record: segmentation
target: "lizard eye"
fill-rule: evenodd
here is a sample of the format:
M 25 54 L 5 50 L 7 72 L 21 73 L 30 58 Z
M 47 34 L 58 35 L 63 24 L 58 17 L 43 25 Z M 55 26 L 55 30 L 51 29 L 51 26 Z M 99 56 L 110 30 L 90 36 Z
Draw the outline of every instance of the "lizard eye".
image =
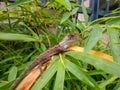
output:
M 76 33 L 72 34 L 69 34 L 68 36 L 70 40 L 73 40 L 78 38 L 78 34 Z

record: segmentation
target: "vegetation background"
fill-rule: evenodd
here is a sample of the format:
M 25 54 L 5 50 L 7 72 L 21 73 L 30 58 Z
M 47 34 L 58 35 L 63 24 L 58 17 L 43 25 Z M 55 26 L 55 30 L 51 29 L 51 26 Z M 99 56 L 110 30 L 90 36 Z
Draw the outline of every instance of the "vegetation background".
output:
M 28 65 L 33 60 L 41 53 L 47 49 L 47 48 L 51 47 L 60 41 L 62 37 L 69 33 L 77 32 L 80 36 L 79 40 L 74 43 L 85 48 L 84 52 L 70 51 L 57 55 L 52 59 L 52 63 L 50 65 L 38 79 L 34 84 L 30 90 L 52 90 L 50 89 L 59 90 L 116 90 L 120 90 L 120 78 L 119 80 L 120 74 L 120 16 L 106 16 L 95 20 L 91 22 L 88 21 L 88 17 L 86 8 L 83 3 L 80 5 L 76 4 L 75 0 L 50 0 L 43 6 L 39 6 L 39 1 L 35 0 L 18 0 L 14 3 L 9 3 L 5 0 L 5 3 L 8 5 L 5 7 L 0 9 L 0 74 L 0 90 L 7 90 L 16 78 Z M 113 56 L 113 62 L 107 60 L 98 56 L 92 55 L 86 52 L 92 49 L 101 52 L 106 53 Z M 85 19 L 84 23 L 80 21 L 75 18 L 75 16 L 79 8 L 78 7 L 82 8 Z M 118 8 L 110 13 L 118 13 L 120 10 Z M 107 34 L 106 38 L 101 38 L 102 36 Z M 87 72 L 83 70 L 84 68 Z

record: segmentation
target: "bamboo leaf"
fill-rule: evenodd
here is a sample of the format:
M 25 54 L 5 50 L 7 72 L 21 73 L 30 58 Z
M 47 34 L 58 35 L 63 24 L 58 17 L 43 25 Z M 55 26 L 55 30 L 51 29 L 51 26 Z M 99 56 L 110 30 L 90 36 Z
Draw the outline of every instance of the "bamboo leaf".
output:
M 107 73 L 119 76 L 120 78 L 120 64 L 115 62 L 109 61 L 98 56 L 92 55 L 84 52 L 80 53 L 82 52 L 69 51 L 71 52 L 67 52 L 66 54 L 76 59 L 79 59 L 81 61 L 92 65 L 99 69 L 100 69 Z
M 120 17 L 116 16 L 113 16 L 114 18 L 107 21 L 106 24 L 113 25 L 120 25 Z
M 5 7 L 3 8 L 11 8 L 19 5 L 23 5 L 22 4 L 31 2 L 33 0 L 17 0 L 17 1 L 9 5 L 8 5 Z
M 88 15 L 87 10 L 84 4 L 84 0 L 82 0 L 82 1 L 81 5 L 84 16 L 86 24 L 87 26 L 88 22 Z
M 64 22 L 70 17 L 70 13 L 65 13 L 62 18 L 60 23 L 62 24 Z
M 94 24 L 93 29 L 91 32 L 88 40 L 84 51 L 87 52 L 93 48 L 101 36 L 102 34 L 102 29 L 98 26 L 100 25 L 95 25 Z
M 0 40 L 18 40 L 30 42 L 31 41 L 37 41 L 38 43 L 39 40 L 31 36 L 23 34 L 19 34 L 7 33 L 0 32 Z
M 10 72 L 9 70 L 8 81 L 11 81 L 15 80 L 17 73 L 17 68 L 18 67 L 14 66 L 12 68 L 11 66 Z
M 45 51 L 47 49 L 45 45 L 46 44 L 41 43 L 41 47 L 42 51 Z
M 69 10 L 71 10 L 71 5 L 69 0 L 55 0 L 62 5 Z
M 112 23 L 117 23 L 117 22 L 111 22 L 111 20 L 114 21 L 114 19 L 116 19 L 119 20 L 120 16 L 109 16 L 109 17 L 103 17 L 95 20 L 96 20 L 92 21 L 92 23 L 90 25 L 93 25 L 97 23 L 98 24 L 104 22 L 108 20 L 109 22 L 106 23 L 112 24 Z M 110 21 L 109 20 L 110 20 Z
M 79 30 L 79 32 L 83 31 L 85 28 L 85 27 L 81 21 L 79 19 L 76 26 Z
M 0 83 L 0 90 L 9 90 L 10 85 L 14 82 L 12 81 L 8 82 L 4 82 Z
M 109 84 L 113 82 L 114 80 L 118 78 L 117 76 L 113 76 L 107 80 L 104 81 L 100 84 L 99 85 L 100 88 L 104 88 L 105 87 Z
M 116 86 L 112 89 L 114 90 L 120 90 L 120 81 L 118 82 L 117 82 Z
M 89 86 L 96 88 L 94 87 L 98 88 L 98 87 L 94 80 L 90 77 L 84 72 L 81 70 L 83 69 L 81 69 L 76 65 L 68 60 L 64 60 L 65 65 L 68 70 L 75 76 L 80 80 L 82 81 L 88 85 L 91 85 Z
M 65 3 L 69 11 L 70 9 L 71 11 L 71 7 L 70 0 L 63 0 Z
M 113 25 L 109 26 L 112 28 L 116 28 L 116 29 L 120 30 L 120 25 Z
M 25 24 L 23 24 L 30 32 L 35 38 L 39 39 L 39 35 L 38 37 L 37 33 L 34 32 L 30 27 Z M 42 41 L 42 38 L 41 39 Z
M 75 8 L 74 8 L 70 14 L 72 15 L 76 14 L 79 8 L 77 7 Z
M 112 53 L 112 55 L 113 57 L 116 62 L 120 62 L 120 46 L 116 43 L 119 43 L 119 33 L 117 29 L 112 28 L 108 28 L 107 31 L 109 36 L 110 42 L 110 46 Z
M 62 63 L 63 62 L 59 62 L 58 64 L 58 68 L 55 82 L 54 89 L 55 90 L 63 90 L 64 88 L 64 81 L 65 73 L 65 69 Z

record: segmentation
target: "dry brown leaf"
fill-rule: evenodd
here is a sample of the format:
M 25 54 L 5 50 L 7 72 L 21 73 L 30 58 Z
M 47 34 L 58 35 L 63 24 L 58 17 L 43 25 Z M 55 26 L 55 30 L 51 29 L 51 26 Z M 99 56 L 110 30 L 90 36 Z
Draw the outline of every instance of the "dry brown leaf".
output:
M 101 57 L 110 61 L 114 61 L 113 60 L 112 56 L 109 55 L 104 53 L 92 50 L 90 50 L 89 53 L 97 56 Z M 72 46 L 67 49 L 72 50 L 82 52 L 84 51 L 84 48 L 82 47 L 76 46 Z

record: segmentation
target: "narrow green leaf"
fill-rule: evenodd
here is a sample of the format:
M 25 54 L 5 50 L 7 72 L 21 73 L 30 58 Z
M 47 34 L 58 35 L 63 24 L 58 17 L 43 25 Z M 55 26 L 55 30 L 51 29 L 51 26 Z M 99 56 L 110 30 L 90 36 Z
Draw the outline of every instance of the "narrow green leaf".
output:
M 1 80 L 0 84 L 0 88 L 4 86 L 9 83 L 5 81 L 3 81 Z M 0 89 L 0 90 L 1 90 L 2 89 Z
M 70 14 L 72 15 L 76 14 L 79 8 L 80 7 L 75 7 L 77 8 L 74 8 Z
M 9 61 L 13 61 L 11 60 L 22 58 L 21 56 L 11 56 L 13 57 L 9 57 L 1 60 L 0 63 L 1 65 L 8 62 Z
M 69 0 L 55 0 L 66 8 L 66 9 L 71 10 L 71 5 Z
M 116 86 L 112 89 L 114 90 L 120 90 L 120 81 L 118 82 L 117 82 Z
M 70 0 L 63 0 L 65 3 L 69 11 L 70 9 L 71 11 L 71 7 Z
M 43 40 L 41 39 L 43 38 L 39 38 L 39 37 L 30 27 L 25 24 L 23 24 L 31 33 L 35 38 Z
M 65 13 L 62 18 L 61 23 L 60 21 L 61 24 L 67 20 L 70 16 L 70 13 Z
M 81 67 L 79 67 L 73 63 L 68 60 L 64 60 L 66 68 L 75 76 L 80 80 L 87 84 L 87 85 L 91 85 L 89 86 L 96 88 L 94 87 L 98 88 L 98 87 L 94 80 L 84 72 L 83 73 L 82 69 L 79 68 Z M 75 54 L 75 56 L 76 56 L 76 55 Z
M 120 16 L 110 16 L 108 17 L 104 17 L 97 19 L 93 21 L 92 22 L 90 25 L 98 24 L 106 21 L 111 19 L 112 21 L 112 19 L 116 19 L 117 18 L 119 20 L 118 18 L 120 18 Z M 108 23 L 107 21 L 107 25 L 109 23 L 110 24 L 114 23 L 115 22 L 110 23 L 112 22 L 110 20 Z M 117 22 L 116 21 L 116 23 L 117 23 Z
M 89 37 L 89 38 L 85 47 L 85 50 L 83 51 L 87 52 L 93 48 L 101 36 L 102 34 L 102 29 L 98 26 L 100 25 L 94 25 Z
M 41 47 L 42 51 L 45 51 L 47 49 L 45 45 L 46 44 L 41 43 Z
M 100 88 L 104 88 L 105 87 L 111 83 L 116 79 L 119 78 L 117 76 L 113 76 L 109 79 L 104 81 L 100 84 L 99 85 Z
M 32 90 L 41 90 L 50 80 L 56 72 L 58 64 L 58 60 L 55 60 L 55 62 L 53 62 L 49 68 L 45 71 L 44 72 L 40 78 L 38 78 L 38 79 L 31 89 Z
M 117 29 L 111 28 L 107 28 L 108 33 L 110 41 L 110 46 L 112 53 L 112 55 L 114 59 L 116 62 L 120 62 L 120 46 L 116 43 L 119 43 L 119 31 L 118 33 Z
M 80 33 L 82 31 L 85 30 L 85 26 L 83 24 L 79 19 L 76 25 L 76 26 L 79 30 Z
M 1 85 L 0 86 L 0 90 L 9 90 L 10 85 L 14 82 L 12 81 L 8 82 L 4 82 L 0 83 Z
M 84 62 L 92 65 L 99 69 L 100 69 L 107 73 L 119 76 L 120 78 L 120 64 L 118 63 L 109 61 L 98 56 L 92 55 L 84 52 L 80 53 L 82 52 L 69 51 L 71 52 L 67 52 L 66 54 L 74 58 Z
M 109 26 L 112 28 L 116 28 L 116 29 L 120 30 L 120 25 L 113 25 Z
M 3 8 L 11 8 L 19 5 L 23 5 L 22 4 L 31 2 L 33 0 L 17 0 L 17 1 L 9 5 L 8 5 L 5 7 Z
M 88 15 L 87 10 L 84 4 L 84 0 L 82 0 L 82 1 L 81 5 L 84 16 L 84 18 L 87 26 L 88 22 Z
M 113 15 L 114 18 L 107 21 L 106 23 L 110 25 L 120 25 L 120 17 L 114 16 Z
M 28 54 L 24 59 L 25 61 L 30 59 L 36 52 L 36 50 L 32 50 L 34 51 L 30 51 L 32 52 Z
M 63 90 L 64 88 L 64 81 L 65 73 L 65 69 L 62 63 L 63 62 L 59 62 L 58 64 L 58 68 L 55 82 L 54 89 L 55 90 Z
M 12 68 L 11 66 L 10 72 L 9 70 L 8 81 L 11 81 L 15 80 L 17 73 L 17 68 L 18 67 L 14 66 Z
M 8 33 L 4 33 L 0 32 L 0 40 L 18 40 L 30 42 L 31 41 L 39 41 L 39 40 L 31 36 L 23 34 L 18 34 Z

